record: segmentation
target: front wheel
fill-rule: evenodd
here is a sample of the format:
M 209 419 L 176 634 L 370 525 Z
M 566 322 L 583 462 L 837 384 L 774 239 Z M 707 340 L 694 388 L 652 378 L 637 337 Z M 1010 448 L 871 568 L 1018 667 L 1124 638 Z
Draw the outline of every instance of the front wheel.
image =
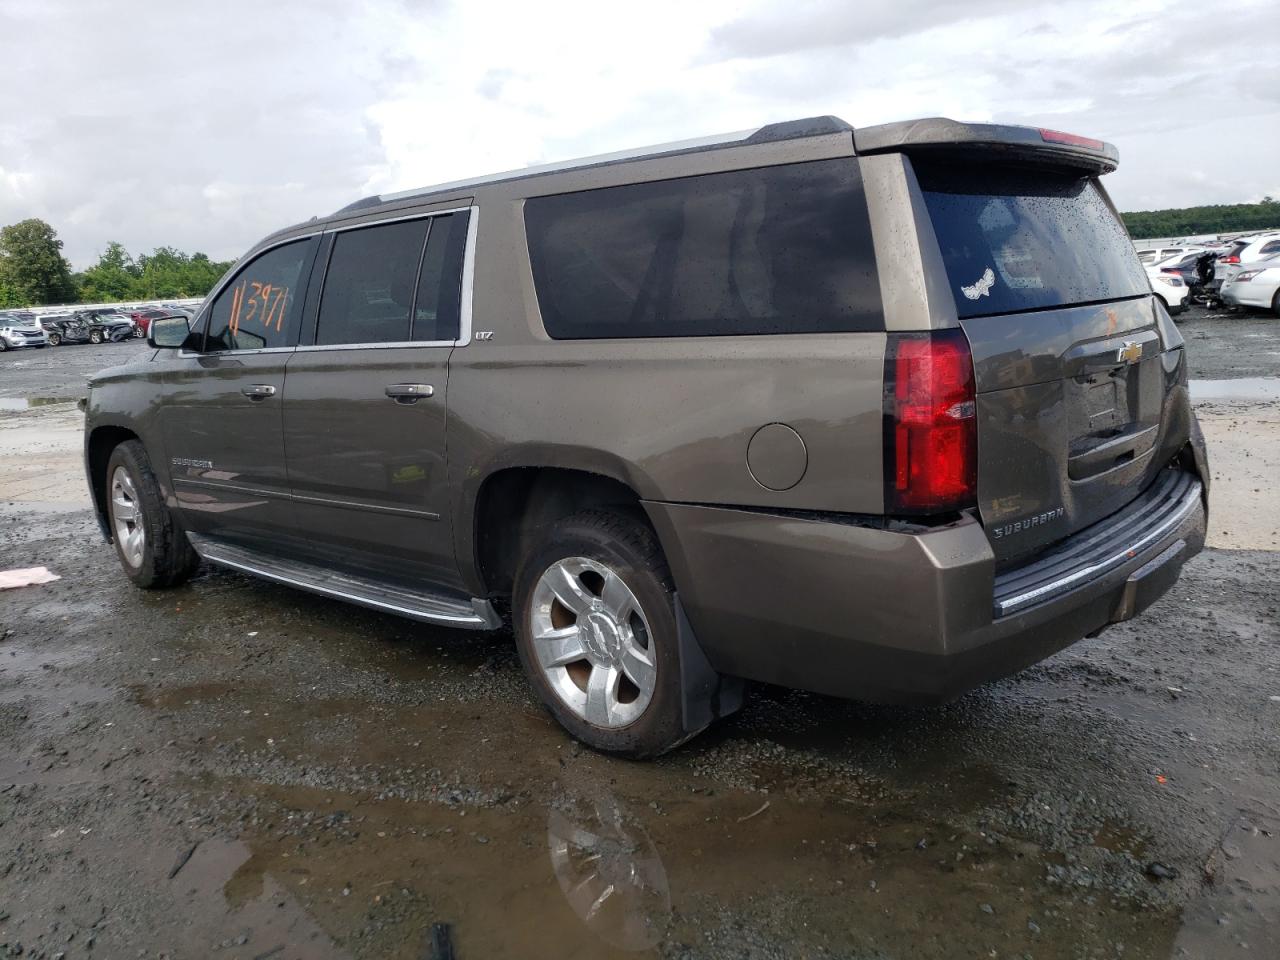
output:
M 93 344 L 98 345 L 102 343 L 104 338 L 102 332 L 96 329 L 89 332 L 89 342 Z
M 60 335 L 53 333 L 48 334 L 48 342 L 50 346 L 59 346 L 62 342 Z
M 601 510 L 589 510 L 554 523 L 526 554 L 517 573 L 513 607 L 517 647 L 525 670 L 545 706 L 574 737 L 599 750 L 637 757 L 653 757 L 687 739 L 682 723 L 681 694 L 673 581 L 654 531 L 641 519 Z
M 141 327 L 135 327 L 133 333 L 133 337 L 138 339 L 144 338 L 146 334 Z
M 117 555 L 126 573 L 136 586 L 146 589 L 168 588 L 186 581 L 196 570 L 199 560 L 184 531 L 177 526 L 171 513 L 165 504 L 145 450 L 140 441 L 131 440 L 120 444 L 111 452 L 106 471 L 106 503 L 109 523 Z
M 1280 288 L 1276 292 L 1273 296 L 1272 305 L 1272 311 L 1278 316 L 1280 316 Z
M 10 348 L 7 342 L 2 338 L 0 338 L 0 352 L 7 352 Z

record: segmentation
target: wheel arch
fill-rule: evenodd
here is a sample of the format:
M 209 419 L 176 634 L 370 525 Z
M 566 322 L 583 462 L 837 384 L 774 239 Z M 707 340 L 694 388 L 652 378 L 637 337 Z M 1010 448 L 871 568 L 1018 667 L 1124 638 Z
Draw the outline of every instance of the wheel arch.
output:
M 469 522 L 458 526 L 469 534 L 469 554 L 481 597 L 510 596 L 518 561 L 534 537 L 550 523 L 589 508 L 615 509 L 644 516 L 640 493 L 626 481 L 616 476 L 582 468 L 532 464 L 504 467 L 489 473 L 477 487 Z
M 85 438 L 85 461 L 88 481 L 99 528 L 107 542 L 114 542 L 107 516 L 106 493 L 106 470 L 113 450 L 122 443 L 140 438 L 136 432 L 126 427 L 114 424 L 105 424 L 94 428 Z

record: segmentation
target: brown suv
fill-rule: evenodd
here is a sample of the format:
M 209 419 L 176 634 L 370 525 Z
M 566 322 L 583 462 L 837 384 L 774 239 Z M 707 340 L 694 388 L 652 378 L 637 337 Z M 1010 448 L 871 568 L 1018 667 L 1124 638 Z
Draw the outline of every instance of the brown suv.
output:
M 856 129 L 830 117 L 765 126 L 755 132 L 371 198 L 265 238 L 222 279 L 194 319 L 154 322 L 148 360 L 97 375 L 89 397 L 85 463 L 103 530 L 139 587 L 174 586 L 205 561 L 431 623 L 492 631 L 510 617 L 521 658 L 542 701 L 575 736 L 599 748 L 642 756 L 664 751 L 739 706 L 745 678 L 868 699 L 929 703 L 1017 670 L 1150 605 L 1203 543 L 1208 475 L 1202 441 L 1188 401 L 1183 340 L 1158 302 L 1098 177 L 1117 165 L 1113 146 L 1054 131 L 933 119 Z

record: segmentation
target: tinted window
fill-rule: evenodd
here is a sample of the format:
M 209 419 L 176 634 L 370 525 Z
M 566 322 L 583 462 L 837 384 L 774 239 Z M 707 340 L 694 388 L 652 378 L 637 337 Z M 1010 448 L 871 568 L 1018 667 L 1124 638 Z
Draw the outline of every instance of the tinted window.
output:
M 1260 255 L 1265 255 L 1280 252 L 1280 240 L 1275 240 L 1264 244 L 1259 251 Z
M 830 160 L 639 184 L 529 199 L 525 208 L 531 263 L 547 334 L 558 339 L 766 334 L 884 329 L 866 207 L 855 160 Z
M 939 162 L 915 162 L 915 167 L 943 256 L 959 315 L 966 317 L 1062 306 L 1149 294 L 1148 282 L 1125 230 L 1093 180 L 1049 171 L 994 166 L 967 167 Z
M 206 351 L 255 349 L 288 346 L 295 342 L 303 298 L 303 289 L 317 241 L 313 238 L 290 243 L 265 252 L 245 266 L 212 303 L 205 347 Z
M 410 340 L 410 320 L 415 282 L 427 235 L 428 223 L 425 219 L 392 223 L 341 232 L 336 236 L 321 297 L 316 344 L 348 344 L 406 342 Z
M 412 337 L 414 341 L 453 340 L 459 338 L 462 270 L 469 217 L 469 213 L 455 213 L 432 218 L 426 249 L 421 268 L 415 304 Z

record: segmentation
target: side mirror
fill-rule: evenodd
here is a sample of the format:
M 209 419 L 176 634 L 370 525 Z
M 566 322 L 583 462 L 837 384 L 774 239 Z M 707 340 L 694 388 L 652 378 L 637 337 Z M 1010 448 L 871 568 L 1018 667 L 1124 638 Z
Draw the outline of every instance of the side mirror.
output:
M 153 319 L 149 326 L 147 342 L 150 347 L 162 349 L 177 349 L 182 347 L 190 332 L 189 318 L 177 316 Z

